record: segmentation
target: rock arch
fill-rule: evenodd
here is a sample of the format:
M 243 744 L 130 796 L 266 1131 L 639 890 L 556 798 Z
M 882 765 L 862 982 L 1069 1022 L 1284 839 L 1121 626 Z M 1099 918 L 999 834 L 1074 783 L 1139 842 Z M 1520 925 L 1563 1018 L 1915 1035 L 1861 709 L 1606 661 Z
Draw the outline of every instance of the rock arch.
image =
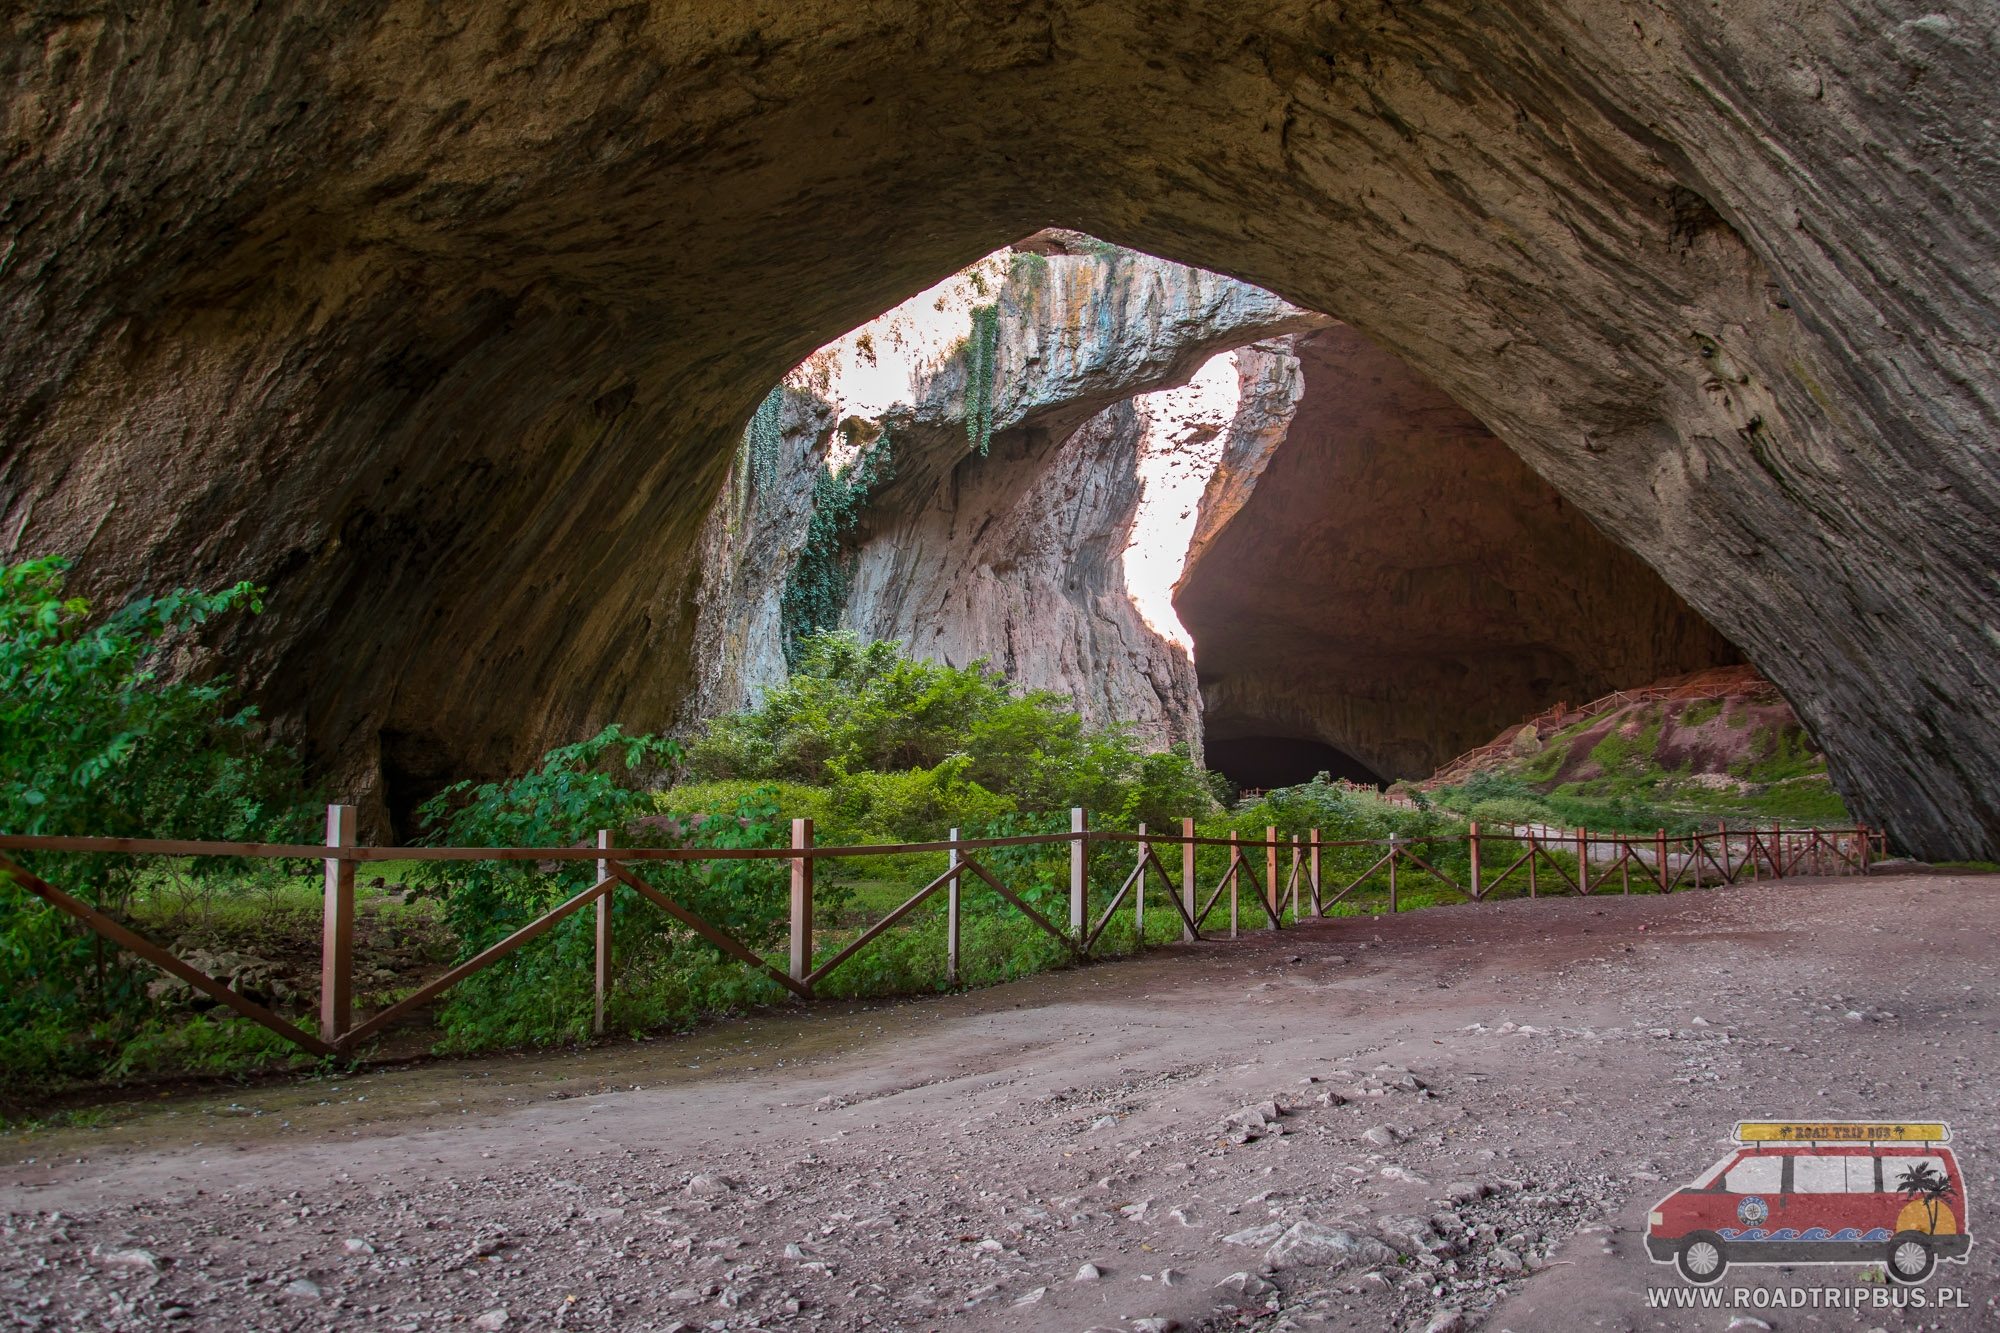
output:
M 362 10 L 297 0 L 244 12 L 167 7 L 101 15 L 30 5 L 2 41 L 11 205 L 0 222 L 0 544 L 77 553 L 100 585 L 249 576 L 273 585 L 273 614 L 240 635 L 271 702 L 348 778 L 377 763 L 384 732 L 412 757 L 447 752 L 462 772 L 498 767 L 592 720 L 666 721 L 688 684 L 689 540 L 762 389 L 813 346 L 1010 238 L 1056 223 L 1247 279 L 1353 324 L 1468 407 L 1574 504 L 1625 542 L 1780 685 L 1829 750 L 1856 808 L 1922 854 L 1999 855 L 2000 482 L 1995 473 L 1996 144 L 1988 109 L 1998 19 L 1990 6 L 1607 0 L 1278 0 L 1253 12 L 1221 0 L 1019 0 L 971 9 L 923 4 L 450 7 L 386 0 Z

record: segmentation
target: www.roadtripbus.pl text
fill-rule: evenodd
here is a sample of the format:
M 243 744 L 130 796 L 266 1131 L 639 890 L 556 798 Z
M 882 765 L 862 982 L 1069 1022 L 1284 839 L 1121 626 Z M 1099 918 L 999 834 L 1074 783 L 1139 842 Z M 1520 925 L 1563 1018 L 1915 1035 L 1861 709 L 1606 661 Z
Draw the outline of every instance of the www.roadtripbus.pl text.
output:
M 1656 1286 L 1647 1288 L 1647 1309 L 1808 1309 L 1863 1310 L 1871 1309 L 1962 1310 L 1970 1309 L 1964 1289 L 1952 1287 L 1925 1288 L 1874 1285 L 1831 1287 L 1716 1287 Z

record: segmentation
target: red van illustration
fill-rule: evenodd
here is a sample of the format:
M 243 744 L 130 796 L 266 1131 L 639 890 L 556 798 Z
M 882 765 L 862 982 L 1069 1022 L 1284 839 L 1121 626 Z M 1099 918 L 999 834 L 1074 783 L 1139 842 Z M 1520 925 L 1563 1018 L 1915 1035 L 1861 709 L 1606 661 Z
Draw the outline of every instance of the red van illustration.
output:
M 1675 1264 L 1688 1281 L 1701 1284 L 1716 1282 L 1731 1264 L 1881 1263 L 1890 1281 L 1910 1285 L 1928 1280 L 1939 1260 L 1966 1263 L 1970 1247 L 1965 1180 L 1950 1146 L 1950 1126 L 1940 1123 L 1759 1121 L 1736 1125 L 1737 1149 L 1655 1206 L 1648 1219 L 1646 1246 L 1654 1262 Z

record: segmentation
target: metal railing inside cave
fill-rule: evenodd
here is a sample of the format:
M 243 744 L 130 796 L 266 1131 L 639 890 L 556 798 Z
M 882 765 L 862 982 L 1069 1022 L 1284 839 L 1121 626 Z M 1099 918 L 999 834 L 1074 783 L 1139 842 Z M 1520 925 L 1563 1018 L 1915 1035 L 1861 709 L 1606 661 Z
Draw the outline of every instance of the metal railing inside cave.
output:
M 1514 882 L 1508 896 L 1603 894 L 1616 876 L 1618 893 L 1673 891 L 1800 875 L 1867 874 L 1874 854 L 1887 855 L 1886 835 L 1870 828 L 1729 828 L 1675 837 L 1525 827 L 1410 838 L 1323 841 L 1317 829 L 1301 836 L 1199 836 L 1188 818 L 1177 832 L 1096 830 L 1081 809 L 1072 810 L 1070 831 L 988 838 L 949 837 L 925 844 L 816 845 L 812 820 L 793 820 L 789 847 L 743 849 L 616 847 L 605 830 L 594 847 L 376 847 L 355 845 L 355 808 L 329 806 L 325 845 L 0 835 L 0 851 L 320 860 L 325 868 L 318 1032 L 307 1031 L 183 960 L 114 918 L 0 855 L 0 873 L 111 942 L 317 1056 L 350 1055 L 469 976 L 492 966 L 588 906 L 596 916 L 594 1031 L 603 1032 L 606 995 L 615 979 L 611 926 L 612 895 L 625 891 L 656 907 L 680 929 L 763 975 L 800 1000 L 812 1000 L 818 984 L 939 894 L 945 896 L 946 983 L 959 985 L 964 893 L 969 882 L 989 887 L 1000 910 L 1017 912 L 1079 962 L 1094 955 L 1122 909 L 1142 949 L 1149 893 L 1179 918 L 1183 943 L 1225 935 L 1208 921 L 1227 902 L 1226 938 L 1240 935 L 1246 897 L 1264 931 L 1361 911 L 1403 911 L 1412 882 L 1482 904 Z M 596 862 L 594 884 L 358 1023 L 353 1015 L 356 868 L 374 862 L 481 861 Z M 647 863 L 777 859 L 790 863 L 789 949 L 779 961 L 768 958 L 650 883 L 642 872 Z M 815 939 L 815 867 L 840 859 L 941 855 L 945 867 L 913 895 L 847 939 Z M 1066 846 L 1069 864 L 1067 926 L 1052 921 L 986 863 L 997 848 Z M 1092 921 L 1092 848 L 1129 848 L 1129 870 Z M 1439 867 L 1465 853 L 1463 878 Z M 1160 854 L 1178 849 L 1177 874 Z

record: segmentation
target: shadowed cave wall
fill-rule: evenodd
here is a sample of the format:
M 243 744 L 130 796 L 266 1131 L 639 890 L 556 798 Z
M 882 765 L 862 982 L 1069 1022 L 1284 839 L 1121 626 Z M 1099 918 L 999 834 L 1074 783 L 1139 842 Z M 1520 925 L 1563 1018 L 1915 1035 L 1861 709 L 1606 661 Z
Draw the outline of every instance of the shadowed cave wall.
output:
M 405 758 L 487 775 L 601 723 L 669 724 L 692 692 L 697 536 L 744 423 L 768 385 L 819 344 L 1008 240 L 1054 223 L 1249 280 L 1359 328 L 1469 409 L 1564 498 L 1646 563 L 1778 684 L 1823 744 L 1854 808 L 1917 853 L 2000 856 L 2000 467 L 2000 367 L 1991 294 L 2000 284 L 2000 126 L 1988 113 L 2000 15 L 1991 5 L 1590 0 L 1085 4 L 578 4 L 534 10 L 282 0 L 254 8 L 21 6 L 0 42 L 10 200 L 0 231 L 0 550 L 73 553 L 96 592 L 249 578 L 271 586 L 270 613 L 230 637 L 269 708 L 344 788 L 376 781 L 391 737 Z
M 1174 603 L 1194 640 L 1208 740 L 1283 736 L 1332 746 L 1386 778 L 1425 777 L 1445 761 L 1556 701 L 1580 703 L 1615 689 L 1741 659 L 1734 648 L 1637 558 L 1611 541 L 1464 409 L 1402 362 L 1350 328 L 1338 327 L 1295 337 L 1302 390 L 1285 442 L 1240 496 L 1241 477 L 1217 475 Z

